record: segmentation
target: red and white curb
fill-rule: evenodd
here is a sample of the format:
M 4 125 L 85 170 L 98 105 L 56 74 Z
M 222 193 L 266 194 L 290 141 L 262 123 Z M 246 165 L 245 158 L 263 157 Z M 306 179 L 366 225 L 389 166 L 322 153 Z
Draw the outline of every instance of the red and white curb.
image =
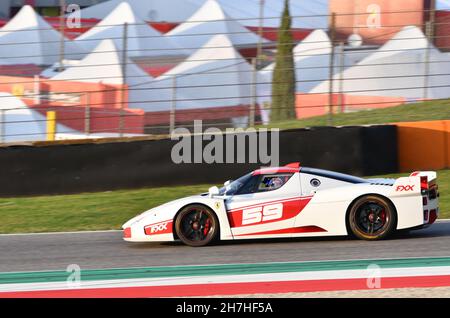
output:
M 379 271 L 355 270 L 320 271 L 258 274 L 250 275 L 230 275 L 185 277 L 130 279 L 95 281 L 82 281 L 77 285 L 65 282 L 45 283 L 9 284 L 0 285 L 0 298 L 19 297 L 122 297 L 171 297 L 227 295 L 277 293 L 306 292 L 350 290 L 359 290 L 397 288 L 450 287 L 450 265 L 440 267 L 398 268 L 379 269 Z

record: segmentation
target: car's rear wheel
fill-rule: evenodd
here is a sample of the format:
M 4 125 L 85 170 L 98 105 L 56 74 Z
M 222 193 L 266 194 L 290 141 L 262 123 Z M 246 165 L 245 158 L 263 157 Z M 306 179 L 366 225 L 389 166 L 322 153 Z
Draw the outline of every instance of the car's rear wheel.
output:
M 390 235 L 395 229 L 397 220 L 397 216 L 394 208 L 391 202 L 382 197 L 373 195 L 368 195 L 360 198 L 353 203 L 348 215 L 348 223 L 352 233 L 357 237 L 366 240 L 377 240 L 382 239 Z
M 178 215 L 175 222 L 175 230 L 178 237 L 181 241 L 187 245 L 197 247 L 206 245 L 216 240 L 219 232 L 219 222 L 214 212 L 209 208 L 203 205 L 197 204 L 189 205 L 183 208 Z

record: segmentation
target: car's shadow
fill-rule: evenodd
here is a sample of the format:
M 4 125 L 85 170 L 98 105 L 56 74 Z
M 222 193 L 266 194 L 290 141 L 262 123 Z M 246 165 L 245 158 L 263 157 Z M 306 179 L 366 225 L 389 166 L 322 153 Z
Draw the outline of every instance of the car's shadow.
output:
M 259 244 L 263 243 L 267 244 L 286 243 L 310 242 L 331 241 L 349 241 L 355 239 L 345 236 L 334 236 L 332 237 L 321 237 L 299 238 L 279 238 L 257 239 L 233 240 L 229 240 L 219 241 L 212 243 L 207 246 L 233 246 L 240 245 Z M 174 247 L 187 246 L 180 241 L 174 241 L 170 242 L 148 242 L 128 243 L 127 245 L 131 248 L 139 249 L 152 247 L 153 248 L 170 247 Z
M 313 242 L 363 242 L 368 242 L 352 236 L 330 236 L 326 237 L 314 237 L 292 238 L 280 238 L 258 239 L 233 240 L 219 241 L 212 244 L 211 246 L 233 246 L 259 244 L 263 243 L 266 244 L 290 243 Z M 440 226 L 436 226 L 425 229 L 411 230 L 401 230 L 394 233 L 388 238 L 382 241 L 390 240 L 393 241 L 414 239 L 421 238 L 427 238 L 450 237 L 450 222 L 444 227 L 442 222 Z M 175 241 L 171 242 L 162 242 L 154 243 L 156 242 L 129 243 L 129 247 L 138 249 L 151 247 L 156 248 L 185 246 L 185 244 L 180 241 Z

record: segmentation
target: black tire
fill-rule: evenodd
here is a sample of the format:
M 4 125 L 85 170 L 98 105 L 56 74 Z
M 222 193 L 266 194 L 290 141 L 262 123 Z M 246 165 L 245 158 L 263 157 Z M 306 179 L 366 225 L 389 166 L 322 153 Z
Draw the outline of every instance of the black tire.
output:
M 209 208 L 200 204 L 192 204 L 183 208 L 178 215 L 175 222 L 175 230 L 178 237 L 183 243 L 189 246 L 198 247 L 210 244 L 218 238 L 219 228 L 219 222 L 214 212 Z
M 348 224 L 351 231 L 358 238 L 365 240 L 379 240 L 388 237 L 396 229 L 397 217 L 395 209 L 390 201 L 382 197 L 374 195 L 366 195 L 356 200 L 352 205 L 348 214 Z

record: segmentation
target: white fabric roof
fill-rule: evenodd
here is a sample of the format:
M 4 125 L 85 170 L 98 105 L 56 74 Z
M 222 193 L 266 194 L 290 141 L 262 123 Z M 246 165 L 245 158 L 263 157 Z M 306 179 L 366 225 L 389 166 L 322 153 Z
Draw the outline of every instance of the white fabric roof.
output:
M 169 0 L 171 6 L 167 5 L 167 0 L 154 0 L 150 1 L 136 0 L 125 0 L 131 5 L 141 18 L 147 21 L 155 21 L 184 22 L 202 6 L 206 0 Z M 312 29 L 321 28 L 327 28 L 328 0 L 318 0 L 314 1 L 290 1 L 291 14 L 293 17 L 292 26 L 296 28 L 308 28 Z M 246 19 L 239 22 L 248 26 L 259 26 L 259 0 L 218 0 L 228 15 L 236 19 Z M 265 0 L 264 11 L 264 27 L 278 27 L 280 24 L 280 19 L 283 8 L 284 0 Z M 83 9 L 81 12 L 83 17 L 88 18 L 95 18 L 102 19 L 112 11 L 122 0 L 111 0 Z
M 389 41 L 374 53 L 364 59 L 359 63 L 334 77 L 335 83 L 334 87 L 336 92 L 339 86 L 339 77 L 343 78 L 342 85 L 344 93 L 371 96 L 385 96 L 404 97 L 410 99 L 419 99 L 425 97 L 425 83 L 426 65 L 425 61 L 428 42 L 421 30 L 413 25 L 404 28 Z M 450 60 L 448 55 L 442 53 L 431 45 L 429 55 L 429 60 L 428 93 L 428 98 L 445 98 L 450 97 Z M 328 92 L 328 81 L 324 81 L 313 89 L 311 93 L 323 93 Z
M 423 33 L 418 27 L 414 26 L 406 26 L 396 34 L 387 42 L 375 52 L 363 60 L 365 63 L 382 58 L 386 58 L 393 57 L 399 54 L 403 54 L 406 52 L 411 52 L 415 51 L 420 52 L 428 47 L 428 41 L 426 37 Z
M 300 1 L 290 0 L 290 11 L 292 18 L 292 27 L 297 28 L 319 29 L 318 28 L 324 29 L 328 27 L 327 15 L 329 14 L 328 7 L 328 0 Z M 260 0 L 218 0 L 229 15 L 236 19 L 242 19 L 239 23 L 249 26 L 259 26 L 259 22 Z M 264 7 L 264 27 L 273 27 L 278 28 L 280 25 L 280 20 L 284 7 L 284 0 L 265 0 Z
M 440 0 L 436 1 L 436 8 L 439 10 L 450 10 L 450 0 Z
M 306 93 L 310 91 L 322 82 L 327 80 L 329 77 L 331 48 L 331 42 L 326 32 L 322 30 L 316 30 L 312 32 L 301 42 L 294 48 L 294 59 L 296 70 L 296 92 L 301 93 Z M 371 54 L 373 50 L 361 50 L 345 51 L 342 60 L 340 49 L 336 47 L 334 64 L 335 73 L 352 66 Z M 271 96 L 273 73 L 275 66 L 275 62 L 259 71 L 261 81 L 258 86 L 258 94 L 262 102 L 271 101 Z
M 127 48 L 128 56 L 133 57 L 148 57 L 174 55 L 172 56 L 186 55 L 186 52 L 171 38 L 162 36 L 158 31 L 154 29 L 136 15 L 135 12 L 127 2 L 122 2 L 113 9 L 111 13 L 94 27 L 85 33 L 81 35 L 76 39 L 76 43 L 78 43 L 90 51 L 96 47 L 101 40 L 108 39 L 112 39 L 118 48 L 122 50 L 123 46 L 124 23 L 128 23 L 128 29 L 127 33 L 128 37 L 127 44 Z
M 27 107 L 22 100 L 8 93 L 0 92 L 0 110 L 2 110 L 3 117 L 0 121 L 0 125 L 5 125 L 0 131 L 4 131 L 3 142 L 37 141 L 46 139 L 46 118 L 38 112 Z M 57 132 L 62 133 L 75 133 L 77 132 L 63 125 L 57 124 Z
M 176 109 L 207 108 L 227 106 L 248 105 L 252 102 L 252 94 L 253 68 L 246 61 L 232 46 L 230 40 L 224 35 L 217 35 L 185 61 L 161 76 L 152 83 L 151 88 L 148 92 L 152 92 L 155 100 L 162 100 L 161 96 L 168 96 L 168 100 L 172 99 L 174 78 L 176 78 L 176 98 L 177 100 Z M 154 103 L 152 110 L 168 110 L 173 105 L 169 102 L 165 103 Z
M 61 73 L 53 77 L 54 80 L 62 80 L 99 83 L 112 84 L 123 84 L 124 76 L 122 66 L 122 53 L 116 47 L 112 40 L 103 40 L 90 54 L 76 65 L 70 67 Z M 140 102 L 146 102 L 146 92 L 141 86 L 150 84 L 154 79 L 138 66 L 128 59 L 126 67 L 126 83 L 129 88 L 129 108 L 141 108 Z
M 61 34 L 54 29 L 42 18 L 37 14 L 31 6 L 25 5 L 0 31 L 0 59 L 3 59 L 1 63 L 14 64 L 28 64 L 33 63 L 39 65 L 51 65 L 59 60 L 60 44 Z M 87 52 L 75 43 L 66 39 L 65 44 L 65 58 L 76 59 L 80 58 Z
M 184 62 L 167 72 L 162 78 L 177 76 L 177 87 L 186 87 L 177 89 L 180 94 L 206 100 L 204 102 L 207 107 L 222 106 L 226 106 L 247 105 L 251 104 L 253 73 L 253 69 L 241 55 L 232 47 L 231 40 L 225 35 L 216 35 L 201 48 L 197 51 Z
M 102 40 L 93 51 L 77 64 L 70 66 L 64 71 L 51 78 L 57 80 L 62 80 L 84 82 L 112 84 L 124 84 L 123 81 L 124 76 L 122 62 L 123 64 L 122 53 L 117 48 L 112 40 Z M 152 81 L 153 78 L 130 60 L 128 58 L 126 68 L 126 85 L 134 85 Z
M 331 42 L 326 32 L 319 30 L 315 30 L 294 48 L 294 59 L 296 71 L 296 92 L 307 92 L 329 77 L 329 71 L 331 48 Z M 264 101 L 271 100 L 271 92 L 273 71 L 275 67 L 275 62 L 258 72 L 261 74 L 261 84 L 257 86 L 259 94 Z
M 60 67 L 60 62 L 56 62 L 51 66 L 43 70 L 39 75 L 46 78 L 50 78 L 55 76 L 61 73 L 59 69 Z M 70 67 L 77 65 L 82 61 L 80 60 L 63 60 L 63 64 L 64 70 L 65 70 Z
M 203 6 L 184 23 L 181 24 L 165 35 L 173 38 L 184 47 L 193 51 L 200 48 L 215 35 L 222 34 L 226 34 L 229 38 L 233 46 L 253 46 L 260 41 L 267 42 L 238 22 L 233 20 L 222 8 L 216 0 L 207 0 Z M 224 45 L 219 43 L 218 46 Z
M 117 48 L 112 40 L 103 40 L 93 51 L 76 65 L 69 67 L 61 73 L 53 77 L 54 80 L 61 80 L 102 83 L 109 84 L 123 84 L 122 57 L 122 52 Z M 129 89 L 128 96 L 129 108 L 136 108 L 148 111 L 168 110 L 171 108 L 173 95 L 171 87 L 171 81 L 162 83 L 159 86 L 154 84 L 155 80 L 138 66 L 128 59 L 126 73 L 126 83 Z M 186 108 L 202 107 L 197 103 L 186 101 L 182 103 Z M 184 99 L 188 99 L 180 93 L 177 98 Z M 161 90 L 161 86 L 169 88 Z
M 141 19 L 148 21 L 160 21 L 177 22 L 184 21 L 198 9 L 198 6 L 195 1 L 187 0 L 143 0 L 125 0 L 138 14 Z M 81 16 L 84 18 L 92 18 L 103 19 L 124 0 L 110 0 L 85 8 L 81 10 Z

